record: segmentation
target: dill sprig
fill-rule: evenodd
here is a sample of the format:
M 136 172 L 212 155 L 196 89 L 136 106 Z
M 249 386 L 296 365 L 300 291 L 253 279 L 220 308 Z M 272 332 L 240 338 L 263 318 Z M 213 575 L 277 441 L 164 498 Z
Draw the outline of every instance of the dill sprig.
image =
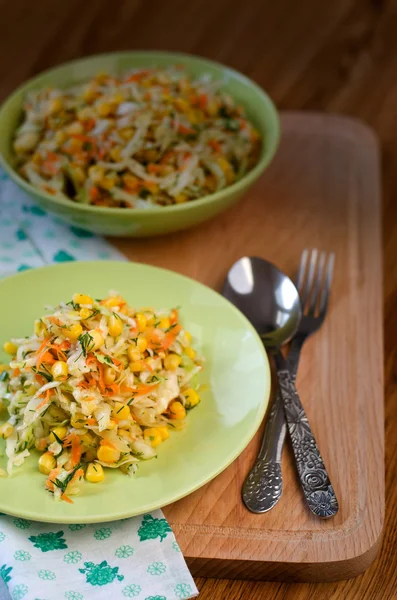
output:
M 81 345 L 84 357 L 86 357 L 88 352 L 94 347 L 94 340 L 92 336 L 87 332 L 84 332 L 86 333 L 80 335 L 78 339 Z

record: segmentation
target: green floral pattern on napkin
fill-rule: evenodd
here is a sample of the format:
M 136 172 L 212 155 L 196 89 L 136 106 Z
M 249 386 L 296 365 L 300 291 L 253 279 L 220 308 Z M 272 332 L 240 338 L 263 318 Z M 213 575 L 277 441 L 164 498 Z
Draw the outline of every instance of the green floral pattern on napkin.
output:
M 8 586 L 11 597 L 29 600 L 98 600 L 133 598 L 140 600 L 182 600 L 195 596 L 197 592 L 171 529 L 159 510 L 150 514 L 105 524 L 57 526 L 4 516 L 0 517 L 3 539 L 7 539 L 7 545 L 0 552 L 0 579 Z

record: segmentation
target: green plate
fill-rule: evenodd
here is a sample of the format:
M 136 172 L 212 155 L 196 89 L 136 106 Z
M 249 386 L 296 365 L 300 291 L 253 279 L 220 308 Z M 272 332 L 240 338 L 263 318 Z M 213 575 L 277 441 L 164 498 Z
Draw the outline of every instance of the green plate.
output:
M 68 301 L 74 292 L 83 291 L 97 298 L 103 297 L 110 289 L 119 291 L 134 307 L 152 305 L 158 308 L 180 306 L 183 323 L 193 335 L 195 344 L 206 358 L 206 366 L 200 380 L 210 386 L 202 395 L 202 401 L 188 416 L 186 429 L 182 432 L 171 432 L 170 438 L 158 448 L 158 458 L 140 464 L 139 470 L 132 478 L 106 469 L 106 480 L 99 484 L 86 483 L 72 505 L 62 502 L 56 503 L 43 487 L 45 478 L 37 469 L 38 454 L 34 451 L 12 477 L 0 478 L 0 511 L 23 518 L 58 523 L 89 523 L 115 520 L 143 513 L 171 503 L 196 490 L 221 472 L 242 452 L 256 432 L 264 416 L 270 393 L 270 373 L 268 360 L 259 337 L 244 316 L 219 294 L 197 282 L 172 272 L 140 264 L 117 262 L 79 262 L 47 267 L 25 272 L 0 282 L 0 321 L 1 341 L 31 334 L 34 319 L 43 314 L 44 305 L 54 305 L 63 300 Z M 5 468 L 4 454 L 0 459 L 0 467 Z M 2 439 L 0 449 L 4 453 L 4 443 Z M 6 361 L 5 354 L 0 359 Z
M 279 142 L 279 118 L 273 103 L 261 88 L 242 74 L 220 64 L 206 59 L 178 53 L 140 51 L 136 52 L 122 52 L 98 55 L 69 62 L 40 74 L 22 85 L 5 101 L 0 110 L 0 162 L 14 181 L 40 205 L 72 224 L 100 234 L 130 237 L 142 237 L 163 234 L 191 227 L 213 217 L 238 201 L 259 177 L 273 158 Z M 101 71 L 115 73 L 138 67 L 167 66 L 180 63 L 194 76 L 208 74 L 222 83 L 222 89 L 232 95 L 238 103 L 242 104 L 263 138 L 262 151 L 257 165 L 239 181 L 215 193 L 187 203 L 150 209 L 107 208 L 81 204 L 52 196 L 33 187 L 14 170 L 14 158 L 11 146 L 15 130 L 21 120 L 23 103 L 26 94 L 29 90 L 52 86 L 66 87 L 89 80 Z

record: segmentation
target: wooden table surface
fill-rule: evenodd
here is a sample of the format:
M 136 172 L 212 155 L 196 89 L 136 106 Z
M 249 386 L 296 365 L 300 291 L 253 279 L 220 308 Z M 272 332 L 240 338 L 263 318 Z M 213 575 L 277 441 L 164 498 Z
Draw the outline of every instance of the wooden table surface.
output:
M 394 341 L 397 323 L 397 189 L 397 3 L 392 0 L 333 0 L 329 2 L 282 0 L 189 0 L 148 1 L 142 0 L 109 1 L 53 0 L 0 0 L 2 22 L 0 48 L 0 99 L 4 97 L 23 80 L 50 66 L 91 53 L 131 49 L 164 49 L 191 52 L 221 61 L 247 74 L 266 89 L 280 108 L 338 112 L 358 117 L 374 128 L 382 142 L 384 199 L 383 237 L 384 253 L 384 306 L 386 369 L 386 519 L 383 542 L 378 559 L 366 573 L 353 580 L 328 584 L 294 584 L 216 580 L 198 580 L 201 600 L 251 600 L 271 598 L 275 600 L 319 600 L 326 597 L 330 600 L 385 600 L 397 598 L 397 487 L 395 483 L 397 468 L 397 348 Z

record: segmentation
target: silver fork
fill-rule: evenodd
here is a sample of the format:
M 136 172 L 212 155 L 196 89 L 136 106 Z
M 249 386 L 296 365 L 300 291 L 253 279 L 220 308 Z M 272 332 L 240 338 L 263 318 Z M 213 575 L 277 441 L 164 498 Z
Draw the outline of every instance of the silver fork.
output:
M 282 494 L 281 456 L 286 434 L 286 425 L 284 405 L 280 391 L 277 391 L 265 429 L 261 447 L 256 462 L 245 480 L 242 491 L 243 501 L 249 510 L 256 513 L 266 512 L 275 506 Z M 320 253 L 315 249 L 310 251 L 306 249 L 302 253 L 297 280 L 297 287 L 300 295 L 302 308 L 302 318 L 297 332 L 291 343 L 288 360 L 290 374 L 295 381 L 302 346 L 308 337 L 320 328 L 326 315 L 332 280 L 335 255 L 331 253 L 327 256 L 325 252 Z M 313 436 L 310 442 L 312 449 L 317 451 L 321 464 L 316 460 L 316 468 L 308 469 L 308 460 L 302 460 L 303 454 L 298 446 L 303 425 L 309 427 L 306 416 L 299 401 L 299 407 L 294 404 L 290 418 L 296 421 L 296 428 L 290 428 L 292 442 L 304 493 L 311 510 L 319 516 L 326 517 L 333 516 L 338 511 L 338 504 Z

